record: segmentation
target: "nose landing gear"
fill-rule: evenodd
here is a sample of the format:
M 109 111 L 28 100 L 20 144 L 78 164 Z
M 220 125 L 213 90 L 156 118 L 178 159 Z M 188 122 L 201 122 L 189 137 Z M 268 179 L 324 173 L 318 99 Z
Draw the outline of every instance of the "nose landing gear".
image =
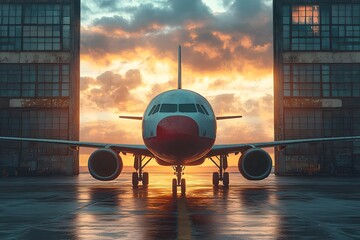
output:
M 181 188 L 181 193 L 183 196 L 186 192 L 186 180 L 184 179 L 182 179 L 183 171 L 185 168 L 185 166 L 177 165 L 175 166 L 173 166 L 174 172 L 175 170 L 174 175 L 176 175 L 177 178 L 174 178 L 172 181 L 172 191 L 173 195 L 176 195 L 177 193 L 177 187 L 180 186 Z

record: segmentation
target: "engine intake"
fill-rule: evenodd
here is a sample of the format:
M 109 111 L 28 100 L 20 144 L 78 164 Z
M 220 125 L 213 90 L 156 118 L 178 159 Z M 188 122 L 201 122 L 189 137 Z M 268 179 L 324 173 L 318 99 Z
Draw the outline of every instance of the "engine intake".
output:
M 110 149 L 98 149 L 91 154 L 88 161 L 88 168 L 90 173 L 95 179 L 103 181 L 109 181 L 113 180 L 117 178 L 121 172 L 123 168 L 123 163 L 121 157 L 117 153 Z
M 241 156 L 238 163 L 238 167 L 240 172 L 246 179 L 251 180 L 260 180 L 264 179 L 269 176 L 270 173 L 272 168 L 272 160 L 269 154 L 265 151 L 261 149 L 257 148 L 251 148 L 244 152 Z

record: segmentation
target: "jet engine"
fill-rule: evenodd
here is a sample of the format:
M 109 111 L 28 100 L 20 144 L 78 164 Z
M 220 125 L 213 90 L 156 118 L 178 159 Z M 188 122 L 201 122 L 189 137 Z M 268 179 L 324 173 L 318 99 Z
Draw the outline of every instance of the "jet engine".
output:
M 109 181 L 113 180 L 117 178 L 121 172 L 123 168 L 123 163 L 121 157 L 117 153 L 110 149 L 99 149 L 95 151 L 94 151 L 89 158 L 88 163 L 88 168 L 90 173 L 95 179 L 103 181 Z
M 244 152 L 239 159 L 238 166 L 238 168 L 240 172 L 246 179 L 251 180 L 260 180 L 264 179 L 269 176 L 270 173 L 272 168 L 272 160 L 269 154 L 265 151 L 261 149 L 257 148 L 251 148 Z

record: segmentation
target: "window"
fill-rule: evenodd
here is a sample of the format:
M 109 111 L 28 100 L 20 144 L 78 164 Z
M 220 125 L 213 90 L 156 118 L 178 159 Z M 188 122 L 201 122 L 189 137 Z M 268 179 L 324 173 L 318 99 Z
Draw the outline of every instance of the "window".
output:
M 5 97 L 7 97 L 20 96 L 21 92 L 21 66 L 17 65 L 0 65 L 0 77 L 1 75 L 0 82 L 0 96 Z
M 69 64 L 24 64 L 20 65 L 8 64 L 0 64 L 0 96 L 3 97 L 68 97 L 70 85 L 69 80 Z
M 292 6 L 292 11 L 291 13 L 292 17 L 291 26 L 291 31 L 292 39 L 291 37 L 292 44 L 291 46 L 292 50 L 320 50 L 320 32 L 319 5 L 305 5 L 303 6 Z
M 204 111 L 206 115 L 209 115 L 208 111 L 206 109 L 202 104 L 201 106 Z
M 309 109 L 286 109 L 284 114 L 285 116 L 285 139 L 307 138 L 320 137 L 322 136 L 322 126 L 323 122 L 322 115 L 321 111 L 317 110 Z
M 70 7 L 67 5 L 63 6 L 59 4 L 29 4 L 31 5 L 26 5 L 24 13 L 23 46 L 24 50 L 61 50 L 70 50 Z
M 290 65 L 286 63 L 283 67 L 283 81 L 284 79 L 283 91 L 284 97 L 360 97 L 360 64 L 294 64 Z
M 282 26 L 283 50 L 303 51 L 332 50 L 349 51 L 356 50 L 360 50 L 360 4 L 326 4 L 324 3 L 320 5 L 284 5 L 282 9 Z
M 21 14 L 22 8 L 20 4 L 0 4 L 0 50 L 4 51 L 9 50 L 21 50 L 21 34 L 22 30 L 21 25 Z
M 62 67 L 62 72 L 61 79 L 62 83 L 61 90 L 62 91 L 61 94 L 64 98 L 64 96 L 68 97 L 70 94 L 70 68 L 68 64 L 63 64 Z
M 61 9 L 60 5 L 56 4 L 30 4 L 32 5 L 27 5 L 24 9 L 24 23 L 27 24 L 44 24 L 48 25 L 55 24 L 60 24 L 61 10 Z
M 23 40 L 24 46 L 24 50 L 60 50 L 60 41 L 61 43 L 60 34 L 60 26 L 55 26 L 49 25 L 51 26 L 25 26 L 23 27 L 24 31 L 23 34 L 24 38 Z
M 54 139 L 67 139 L 68 137 L 69 122 L 68 115 L 68 109 L 59 109 L 55 108 L 53 109 L 39 109 L 27 110 L 0 109 L 0 133 L 2 136 L 33 137 L 45 138 Z
M 25 50 L 28 51 L 45 51 L 70 50 L 70 43 L 71 33 L 70 22 L 71 24 L 70 7 L 68 4 L 25 4 L 0 4 L 0 50 L 11 51 Z
M 205 113 L 201 107 L 200 104 L 196 104 L 196 107 L 198 111 L 199 112 L 203 114 L 205 114 Z
M 148 114 L 149 117 L 152 113 L 153 114 L 154 109 L 155 111 L 156 105 L 154 105 L 151 109 L 149 113 Z
M 177 105 L 175 104 L 162 104 L 160 111 L 161 112 L 168 112 L 166 113 L 173 112 L 177 112 Z
M 179 111 L 182 112 L 197 112 L 195 105 L 196 104 L 179 104 Z
M 156 105 L 156 106 L 152 114 L 154 114 L 158 112 L 160 108 L 160 104 Z
M 331 17 L 332 23 L 331 31 L 332 41 L 332 49 L 339 50 L 360 50 L 360 4 L 333 4 L 331 9 L 332 13 L 332 19 Z

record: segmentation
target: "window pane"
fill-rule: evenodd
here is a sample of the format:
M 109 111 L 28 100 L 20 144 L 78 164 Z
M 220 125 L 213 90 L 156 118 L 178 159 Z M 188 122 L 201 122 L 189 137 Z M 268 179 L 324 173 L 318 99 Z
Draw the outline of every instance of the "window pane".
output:
M 161 112 L 177 112 L 177 105 L 175 104 L 162 104 L 160 111 Z
M 195 105 L 196 104 L 179 104 L 179 111 L 182 112 L 197 112 Z

